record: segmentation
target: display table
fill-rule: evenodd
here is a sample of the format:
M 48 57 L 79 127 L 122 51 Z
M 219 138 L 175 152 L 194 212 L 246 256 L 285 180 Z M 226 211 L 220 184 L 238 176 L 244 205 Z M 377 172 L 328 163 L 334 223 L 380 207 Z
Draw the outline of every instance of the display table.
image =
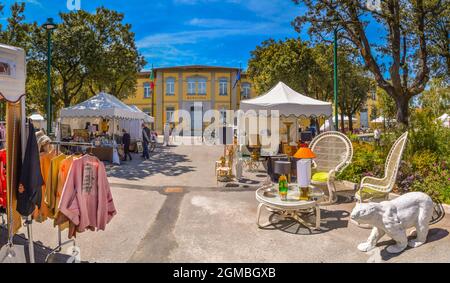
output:
M 258 227 L 265 227 L 274 223 L 270 222 L 264 224 L 260 224 L 260 219 L 261 209 L 263 206 L 268 210 L 279 215 L 283 218 L 291 218 L 308 227 L 310 227 L 316 230 L 320 230 L 320 224 L 321 220 L 319 203 L 322 199 L 324 195 L 323 191 L 312 186 L 310 186 L 310 191 L 312 191 L 309 196 L 309 200 L 299 200 L 299 195 L 300 193 L 296 185 L 290 185 L 288 191 L 287 200 L 281 200 L 277 190 L 278 185 L 274 185 L 269 188 L 261 188 L 256 191 L 256 198 L 259 203 L 257 210 L 257 223 Z M 303 213 L 315 213 L 315 223 L 312 224 L 305 221 L 300 217 Z
M 100 147 L 95 147 L 91 149 L 91 154 L 95 156 L 100 160 L 103 161 L 107 161 L 112 163 L 113 159 L 113 147 L 106 147 L 98 146 Z

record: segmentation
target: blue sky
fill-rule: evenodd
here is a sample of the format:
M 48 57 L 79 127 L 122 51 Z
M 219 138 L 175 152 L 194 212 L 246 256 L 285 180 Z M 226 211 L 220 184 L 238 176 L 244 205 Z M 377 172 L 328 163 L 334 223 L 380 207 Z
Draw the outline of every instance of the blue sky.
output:
M 147 70 L 153 62 L 155 67 L 178 65 L 202 64 L 238 67 L 241 62 L 244 69 L 250 56 L 250 51 L 263 41 L 269 38 L 281 39 L 299 36 L 292 27 L 291 22 L 302 9 L 289 0 L 126 0 L 81 0 L 81 9 L 91 12 L 95 11 L 96 7 L 103 6 L 125 13 L 125 22 L 132 24 L 132 29 L 136 34 L 137 43 L 140 51 L 145 57 L 148 63 Z M 58 12 L 68 12 L 67 0 L 25 0 L 20 2 L 27 2 L 26 14 L 26 21 L 36 21 L 42 24 L 49 16 L 59 21 Z M 0 1 L 6 4 L 1 20 L 3 24 L 9 13 L 8 6 L 15 1 Z

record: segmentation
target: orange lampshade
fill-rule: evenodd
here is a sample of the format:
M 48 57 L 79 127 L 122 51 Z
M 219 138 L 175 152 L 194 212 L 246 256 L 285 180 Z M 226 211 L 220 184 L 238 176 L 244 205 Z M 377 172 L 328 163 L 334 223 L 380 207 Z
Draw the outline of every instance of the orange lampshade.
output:
M 298 149 L 298 150 L 293 157 L 295 158 L 302 159 L 312 159 L 316 157 L 316 155 L 312 152 L 310 148 L 306 147 L 302 147 Z

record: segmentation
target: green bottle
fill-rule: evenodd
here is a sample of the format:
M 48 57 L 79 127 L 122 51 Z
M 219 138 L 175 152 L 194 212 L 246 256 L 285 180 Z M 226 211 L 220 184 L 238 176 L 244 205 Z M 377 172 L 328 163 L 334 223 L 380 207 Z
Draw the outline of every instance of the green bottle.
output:
M 280 197 L 282 200 L 286 200 L 287 199 L 288 187 L 287 179 L 285 175 L 281 175 L 279 178 L 279 193 Z

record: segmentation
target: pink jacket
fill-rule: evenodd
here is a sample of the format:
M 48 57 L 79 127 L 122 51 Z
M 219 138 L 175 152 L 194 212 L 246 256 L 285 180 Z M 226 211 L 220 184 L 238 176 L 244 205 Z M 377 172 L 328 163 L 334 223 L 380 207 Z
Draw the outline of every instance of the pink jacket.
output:
M 99 161 L 95 156 L 85 155 L 74 160 L 71 167 L 65 184 L 62 193 L 58 208 L 77 228 L 77 232 L 82 232 L 86 229 L 91 229 L 104 230 L 106 225 L 116 213 L 116 211 L 106 174 L 106 171 L 103 163 Z

